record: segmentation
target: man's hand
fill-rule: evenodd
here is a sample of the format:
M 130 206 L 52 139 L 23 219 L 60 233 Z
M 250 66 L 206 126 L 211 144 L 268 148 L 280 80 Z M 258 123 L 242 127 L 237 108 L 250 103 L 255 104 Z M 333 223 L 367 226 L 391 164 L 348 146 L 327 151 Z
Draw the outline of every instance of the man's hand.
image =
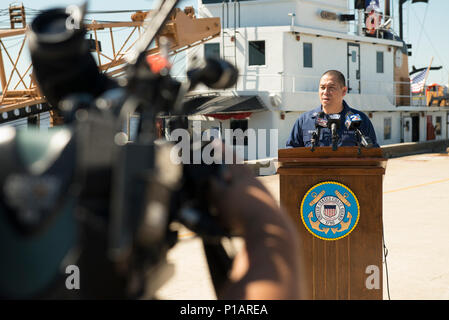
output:
M 249 169 L 243 165 L 230 165 L 225 167 L 222 181 L 212 180 L 211 185 L 211 192 L 213 200 L 219 212 L 220 221 L 233 233 L 242 236 L 245 242 L 245 247 L 236 257 L 231 274 L 231 280 L 224 292 L 218 293 L 219 298 L 230 299 L 299 299 L 298 273 L 300 268 L 299 253 L 299 238 L 291 220 L 278 206 L 275 200 L 263 185 L 254 177 Z

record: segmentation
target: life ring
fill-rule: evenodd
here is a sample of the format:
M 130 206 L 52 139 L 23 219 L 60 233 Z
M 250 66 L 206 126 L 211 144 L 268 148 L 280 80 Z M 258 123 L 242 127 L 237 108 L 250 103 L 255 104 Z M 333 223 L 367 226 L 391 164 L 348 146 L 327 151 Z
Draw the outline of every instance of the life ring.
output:
M 373 11 L 371 11 L 367 18 L 365 22 L 366 28 L 367 33 L 373 35 L 380 24 L 380 16 L 377 12 Z

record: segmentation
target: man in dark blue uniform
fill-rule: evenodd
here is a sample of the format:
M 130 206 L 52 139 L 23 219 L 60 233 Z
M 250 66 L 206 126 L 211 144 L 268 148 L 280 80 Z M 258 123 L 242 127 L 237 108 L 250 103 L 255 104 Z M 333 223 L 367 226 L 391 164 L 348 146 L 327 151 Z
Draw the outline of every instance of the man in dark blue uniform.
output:
M 348 130 L 344 124 L 347 113 L 359 114 L 361 118 L 360 130 L 362 134 L 370 138 L 374 147 L 378 147 L 375 131 L 371 122 L 365 114 L 357 110 L 350 107 L 343 99 L 347 92 L 344 75 L 340 72 L 335 70 L 329 70 L 323 74 L 320 80 L 319 88 L 320 106 L 308 112 L 301 114 L 295 123 L 286 144 L 286 147 L 311 147 L 312 134 L 316 131 L 316 120 L 323 111 L 325 115 L 340 114 L 341 124 L 337 130 L 339 139 L 338 146 L 357 146 L 357 140 L 354 130 Z M 332 145 L 332 136 L 330 128 L 321 128 L 320 133 L 319 142 L 316 146 L 328 146 Z

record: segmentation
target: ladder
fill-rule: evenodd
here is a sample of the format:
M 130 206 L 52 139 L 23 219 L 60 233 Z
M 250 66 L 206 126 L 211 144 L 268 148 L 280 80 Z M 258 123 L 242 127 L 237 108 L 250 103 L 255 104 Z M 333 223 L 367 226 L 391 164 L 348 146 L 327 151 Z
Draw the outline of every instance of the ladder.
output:
M 221 58 L 237 66 L 237 51 L 236 38 L 238 33 L 237 28 L 240 27 L 240 0 L 222 0 L 222 15 L 221 19 L 222 23 L 222 37 L 221 54 Z M 230 9 L 233 10 L 233 16 L 232 27 L 230 27 Z
M 21 5 L 10 5 L 9 8 L 10 21 L 11 29 L 15 29 L 15 24 L 22 24 L 22 28 L 26 28 L 26 20 L 25 9 L 23 5 L 23 3 L 19 4 Z

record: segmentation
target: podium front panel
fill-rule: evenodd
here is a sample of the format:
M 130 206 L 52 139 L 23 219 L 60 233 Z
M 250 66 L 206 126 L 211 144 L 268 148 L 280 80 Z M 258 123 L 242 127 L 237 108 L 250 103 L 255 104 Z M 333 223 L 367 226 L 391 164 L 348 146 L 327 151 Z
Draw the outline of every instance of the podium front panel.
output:
M 300 274 L 302 289 L 306 299 L 383 299 L 382 280 L 382 236 L 383 232 L 382 211 L 382 182 L 385 171 L 385 161 L 382 157 L 376 159 L 371 157 L 363 159 L 346 158 L 350 164 L 345 165 L 345 160 L 322 156 L 316 162 L 309 158 L 303 162 L 299 157 L 291 161 L 284 161 L 278 171 L 280 178 L 280 198 L 281 204 L 286 210 L 296 226 L 300 236 L 302 250 L 298 253 L 304 262 Z M 351 190 L 358 199 L 359 209 L 359 215 L 357 224 L 352 231 L 341 239 L 333 240 L 324 240 L 315 235 L 306 227 L 301 218 L 301 202 L 308 191 L 313 187 L 324 182 L 333 182 L 344 185 Z M 334 153 L 329 154 L 335 158 Z

